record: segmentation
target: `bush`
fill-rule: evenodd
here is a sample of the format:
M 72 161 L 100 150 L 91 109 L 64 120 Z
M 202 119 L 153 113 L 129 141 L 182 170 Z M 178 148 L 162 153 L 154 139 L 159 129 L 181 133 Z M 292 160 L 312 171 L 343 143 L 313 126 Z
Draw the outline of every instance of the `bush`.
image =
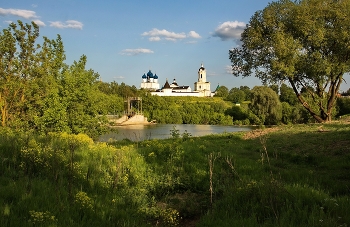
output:
M 338 98 L 337 101 L 338 112 L 337 116 L 339 116 L 337 117 L 345 115 L 350 114 L 350 98 Z

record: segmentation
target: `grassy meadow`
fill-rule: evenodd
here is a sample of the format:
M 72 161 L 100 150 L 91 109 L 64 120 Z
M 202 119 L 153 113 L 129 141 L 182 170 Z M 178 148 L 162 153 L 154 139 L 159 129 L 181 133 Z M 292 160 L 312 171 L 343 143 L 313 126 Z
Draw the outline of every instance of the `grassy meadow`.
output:
M 82 134 L 50 133 L 44 136 L 33 136 L 29 134 L 2 129 L 0 135 L 0 226 L 164 226 L 320 226 L 350 226 L 350 123 L 338 123 L 327 124 L 292 125 L 261 129 L 257 131 L 193 137 L 185 132 L 171 131 L 172 138 L 164 140 L 150 140 L 134 142 L 128 140 L 99 143 Z

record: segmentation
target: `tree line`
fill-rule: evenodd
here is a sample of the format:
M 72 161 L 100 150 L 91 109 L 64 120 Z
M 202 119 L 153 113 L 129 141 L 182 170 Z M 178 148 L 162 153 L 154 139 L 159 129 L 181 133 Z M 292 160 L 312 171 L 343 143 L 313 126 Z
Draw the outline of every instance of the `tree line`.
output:
M 295 94 L 295 89 L 288 86 L 283 83 L 280 87 L 275 85 L 255 87 L 251 89 L 246 86 L 229 90 L 224 85 L 219 88 L 214 98 L 177 97 L 166 97 L 152 96 L 149 91 L 113 81 L 109 83 L 101 81 L 98 73 L 91 69 L 86 69 L 87 56 L 83 55 L 76 61 L 69 65 L 65 63 L 66 57 L 63 42 L 59 34 L 54 40 L 43 36 L 43 43 L 38 44 L 39 32 L 39 27 L 33 22 L 27 25 L 20 21 L 12 23 L 0 33 L 0 56 L 1 60 L 0 75 L 0 118 L 1 126 L 26 131 L 35 131 L 41 133 L 57 132 L 84 133 L 94 137 L 107 131 L 107 119 L 104 115 L 122 113 L 125 109 L 125 101 L 127 97 L 139 96 L 143 98 L 143 111 L 148 120 L 155 120 L 159 123 L 182 124 L 272 124 L 306 123 L 310 121 L 310 112 L 299 104 L 300 100 Z M 318 92 L 316 87 L 304 86 L 299 94 L 310 108 L 318 108 L 323 111 L 314 94 Z M 349 113 L 349 102 L 339 99 L 334 112 L 326 112 L 334 116 L 343 115 Z
M 227 114 L 233 117 L 233 124 L 240 125 L 248 125 L 252 124 L 257 125 L 294 124 L 298 124 L 316 122 L 315 120 L 299 101 L 292 88 L 284 83 L 280 85 L 275 84 L 268 86 L 257 86 L 251 89 L 247 86 L 235 87 L 230 90 L 224 86 L 219 87 L 216 96 L 220 97 L 224 100 L 232 102 L 234 105 L 225 112 Z M 345 98 L 338 98 L 332 113 L 333 118 L 338 118 L 344 115 L 350 114 L 350 99 L 347 95 L 350 91 L 350 87 L 347 91 L 340 94 Z M 307 102 L 312 103 L 313 98 L 309 91 L 313 89 L 310 87 L 307 89 L 302 89 L 301 94 Z M 313 106 L 313 108 L 317 108 L 317 106 Z

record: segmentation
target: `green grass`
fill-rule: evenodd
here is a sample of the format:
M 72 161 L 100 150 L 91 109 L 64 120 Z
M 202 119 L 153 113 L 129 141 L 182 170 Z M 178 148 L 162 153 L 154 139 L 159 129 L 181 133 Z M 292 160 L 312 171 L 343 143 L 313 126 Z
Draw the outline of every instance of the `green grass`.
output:
M 189 137 L 160 140 L 149 140 L 135 143 L 127 140 L 111 144 L 95 143 L 85 135 L 51 134 L 44 136 L 32 136 L 3 129 L 0 136 L 0 226 L 252 226 L 350 226 L 350 173 L 350 124 L 333 123 L 333 124 L 289 125 L 271 129 L 267 128 L 258 133 L 229 133 L 199 137 Z

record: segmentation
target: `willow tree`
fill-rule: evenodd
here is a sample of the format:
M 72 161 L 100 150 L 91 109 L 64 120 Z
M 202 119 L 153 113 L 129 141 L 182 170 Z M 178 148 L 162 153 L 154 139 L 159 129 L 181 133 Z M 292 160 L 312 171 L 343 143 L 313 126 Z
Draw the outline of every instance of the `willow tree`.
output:
M 229 51 L 229 57 L 231 61 L 234 75 L 246 77 L 254 75 L 264 83 L 272 83 L 288 81 L 293 89 L 299 101 L 318 122 L 330 121 L 332 113 L 343 76 L 350 71 L 350 1 L 338 0 L 301 0 L 297 1 L 285 0 L 269 3 L 266 8 L 254 14 L 241 36 L 242 46 Z M 300 93 L 303 88 L 307 93 Z M 304 97 L 308 92 L 308 98 Z
M 279 100 L 277 93 L 272 89 L 268 87 L 264 86 L 255 86 L 251 91 L 251 102 L 249 105 L 250 110 L 255 114 L 260 121 L 261 124 L 270 125 L 275 125 L 280 123 L 282 116 L 282 106 Z

